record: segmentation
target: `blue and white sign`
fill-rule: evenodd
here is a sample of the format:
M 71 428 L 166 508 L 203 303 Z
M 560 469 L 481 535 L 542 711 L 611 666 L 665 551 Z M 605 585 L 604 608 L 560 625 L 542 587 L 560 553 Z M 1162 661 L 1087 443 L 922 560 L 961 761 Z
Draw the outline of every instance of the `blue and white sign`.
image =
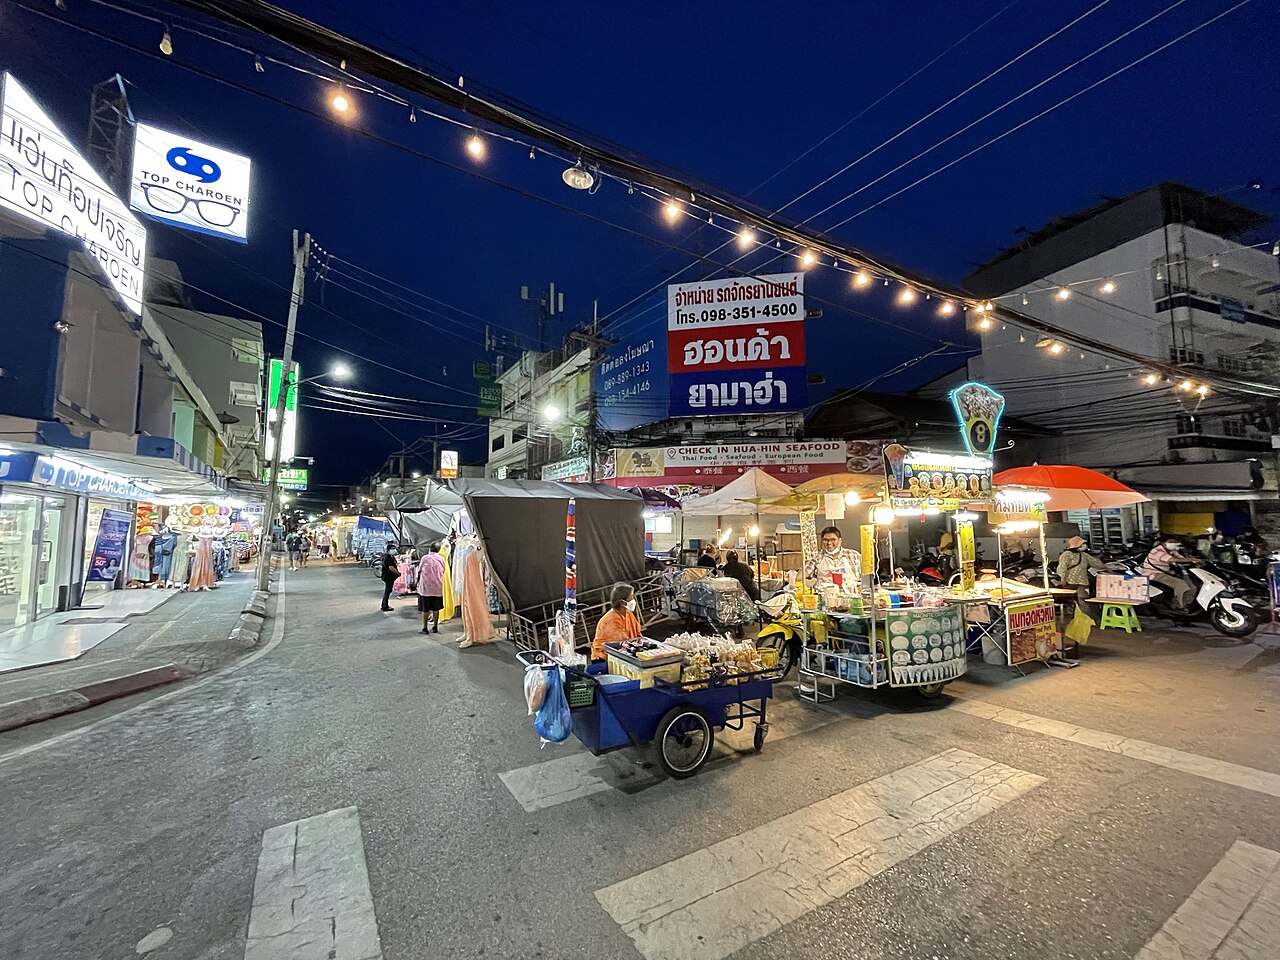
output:
M 37 454 L 30 452 L 16 452 L 12 453 L 0 454 L 0 483 L 22 483 L 29 482 L 33 475 Z
M 250 199 L 250 160 L 246 157 L 140 122 L 136 127 L 130 200 L 132 209 L 181 228 L 247 243 L 247 224 Z
M 155 494 L 155 490 L 139 486 L 128 478 L 103 472 L 57 457 L 40 456 L 36 461 L 35 468 L 31 478 L 32 483 L 63 491 L 128 500 L 150 500 Z
M 668 372 L 666 339 L 665 292 L 659 291 L 642 303 L 633 311 L 617 319 L 605 332 L 619 341 L 607 350 L 594 372 L 598 414 L 601 427 L 607 431 L 623 431 L 668 418 Z
M 86 582 L 113 582 L 123 565 L 133 515 L 127 512 L 108 508 L 103 510 L 86 576 Z

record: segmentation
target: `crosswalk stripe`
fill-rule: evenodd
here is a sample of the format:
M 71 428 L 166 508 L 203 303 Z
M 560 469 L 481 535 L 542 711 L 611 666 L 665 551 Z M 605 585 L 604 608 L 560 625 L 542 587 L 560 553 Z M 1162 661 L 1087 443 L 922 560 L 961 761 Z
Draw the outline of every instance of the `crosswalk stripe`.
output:
M 1044 778 L 953 748 L 598 891 L 595 896 L 648 960 L 719 960 L 858 887 L 884 871 L 1038 786 Z
M 1145 741 L 1022 712 L 983 701 L 960 699 L 953 703 L 950 709 L 983 719 L 1140 760 L 1182 772 L 1280 798 L 1280 775 L 1225 761 L 1186 752 Z
M 1136 955 L 1136 960 L 1273 960 L 1280 955 L 1280 853 L 1237 840 L 1188 898 Z
M 366 864 L 358 810 L 354 807 L 346 807 L 265 830 L 254 886 L 244 960 L 381 960 L 382 954 Z
M 613 789 L 615 785 L 606 779 L 612 771 L 607 760 L 592 755 L 571 738 L 566 747 L 574 752 L 499 774 L 499 778 L 523 809 L 530 813 Z M 810 732 L 841 720 L 849 719 L 846 715 L 789 701 L 784 701 L 769 707 L 770 729 L 765 748 L 789 737 Z M 754 723 L 749 720 L 741 734 L 749 739 L 754 731 Z M 733 731 L 718 735 L 718 740 L 733 742 L 736 735 Z

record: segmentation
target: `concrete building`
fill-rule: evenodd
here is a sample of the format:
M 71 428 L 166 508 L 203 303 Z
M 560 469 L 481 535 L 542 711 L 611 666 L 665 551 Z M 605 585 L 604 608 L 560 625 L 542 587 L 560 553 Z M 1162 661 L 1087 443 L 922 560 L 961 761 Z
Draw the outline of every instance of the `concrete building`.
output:
M 144 309 L 175 346 L 192 378 L 215 410 L 225 436 L 225 449 L 220 450 L 217 438 L 190 403 L 174 401 L 174 438 L 190 437 L 190 448 L 203 460 L 207 455 L 226 476 L 250 483 L 260 483 L 263 475 L 263 453 L 264 345 L 261 325 L 254 321 L 191 309 L 178 266 L 170 261 L 153 261 L 149 269 L 148 295 Z
M 1251 513 L 1262 526 L 1276 497 L 1270 437 L 1278 429 L 1264 398 L 1202 383 L 1209 376 L 1241 383 L 1280 381 L 1280 268 L 1262 215 L 1231 200 L 1173 183 L 1163 183 L 1048 224 L 973 273 L 964 286 L 996 307 L 993 312 L 968 311 L 968 326 L 980 336 L 982 353 L 970 360 L 962 376 L 990 384 L 1008 397 L 1007 412 L 1050 432 L 1010 455 L 1012 460 L 1083 464 L 1115 475 L 1155 499 L 1156 509 L 1093 520 L 1092 526 L 1111 540 L 1131 534 L 1135 525 L 1198 534 L 1224 512 Z M 1183 375 L 1166 379 L 1143 367 L 1028 331 L 1000 318 L 1001 304 L 1042 320 L 1062 331 L 1179 367 Z
M 527 351 L 495 379 L 502 388 L 501 414 L 490 419 L 486 476 L 500 479 L 550 479 L 567 481 L 586 480 L 589 473 L 587 459 L 590 414 L 590 350 L 569 348 L 543 352 Z

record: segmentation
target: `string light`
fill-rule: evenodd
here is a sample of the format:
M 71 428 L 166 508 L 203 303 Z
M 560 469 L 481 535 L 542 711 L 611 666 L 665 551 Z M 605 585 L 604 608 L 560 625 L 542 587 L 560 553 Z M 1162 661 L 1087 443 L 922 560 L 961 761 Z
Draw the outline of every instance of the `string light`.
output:
M 954 314 L 955 310 L 954 304 L 950 301 L 944 301 L 939 308 L 939 314 L 943 316 L 950 316 Z
M 1114 281 L 1109 279 L 1102 284 L 1101 291 L 1105 294 L 1110 294 L 1116 291 L 1116 285 Z
M 1064 301 L 1068 299 L 1071 295 L 1070 289 L 1066 287 L 1060 287 L 1056 294 L 1057 299 Z
M 1197 386 L 1195 391 L 1197 395 L 1203 398 L 1209 395 L 1210 391 L 1207 385 L 1202 384 Z
M 1056 342 L 1050 343 L 1049 349 L 1050 353 L 1057 355 L 1062 353 L 1064 349 L 1063 344 Z
M 669 200 L 665 205 L 664 212 L 669 221 L 673 221 L 678 218 L 681 212 L 681 206 L 674 200 Z
M 411 106 L 409 116 L 409 123 L 416 123 L 417 119 L 416 112 Z
M 871 278 L 863 271 L 859 271 L 854 275 L 853 282 L 854 286 L 860 288 L 868 286 Z
M 1219 257 L 1215 254 L 1211 259 L 1211 268 L 1215 269 L 1219 268 L 1220 264 Z
M 974 305 L 974 310 L 979 313 L 983 313 L 987 308 L 986 304 L 980 303 Z
M 477 132 L 473 131 L 468 139 L 466 143 L 466 150 L 473 158 L 480 159 L 484 157 L 486 150 L 484 142 Z
M 341 114 L 347 113 L 351 107 L 351 102 L 344 92 L 340 90 L 334 93 L 330 100 L 330 104 L 334 110 Z
M 1020 334 L 1019 337 L 1019 343 L 1021 344 L 1025 344 L 1026 340 L 1026 338 L 1025 334 Z
M 1179 385 L 1179 389 L 1185 392 L 1190 392 L 1193 387 L 1192 381 L 1188 380 L 1183 380 Z
M 1280 240 L 1278 240 L 1273 243 L 1271 250 L 1271 254 L 1274 256 L 1280 256 Z
M 990 329 L 992 325 L 991 319 L 984 317 L 977 324 L 978 328 L 985 331 Z
M 166 56 L 171 56 L 173 52 L 173 47 L 170 32 L 167 26 L 164 26 L 162 38 L 159 44 L 159 48 L 162 54 Z
M 1142 377 L 1142 381 L 1149 386 L 1154 386 L 1159 382 L 1159 378 L 1158 374 L 1151 372 L 1153 373 L 1148 373 Z
M 743 227 L 739 232 L 737 238 L 738 246 L 743 249 L 750 247 L 755 241 L 755 236 L 754 231 L 747 227 Z
M 806 267 L 811 266 L 816 260 L 816 256 L 812 251 L 806 250 L 801 257 L 802 264 Z
M 910 287 L 904 286 L 902 290 L 898 293 L 897 299 L 900 304 L 909 304 L 914 302 L 917 297 L 916 291 Z
M 1021 297 L 1021 303 L 1024 307 L 1029 305 L 1029 298 L 1024 292 Z
M 260 73 L 264 73 L 265 69 L 260 56 L 255 54 L 254 61 L 254 67 L 256 72 Z

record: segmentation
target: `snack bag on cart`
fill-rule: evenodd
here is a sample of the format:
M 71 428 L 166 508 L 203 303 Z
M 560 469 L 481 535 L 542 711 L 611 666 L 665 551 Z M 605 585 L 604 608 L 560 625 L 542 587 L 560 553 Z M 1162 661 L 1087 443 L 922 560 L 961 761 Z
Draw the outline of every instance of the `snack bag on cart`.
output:
M 545 700 L 547 688 L 546 670 L 535 664 L 527 667 L 524 679 L 524 690 L 528 707 L 528 715 L 532 715 L 539 710 Z
M 562 742 L 567 739 L 572 730 L 570 713 L 563 687 L 562 671 L 559 667 L 544 671 L 546 675 L 546 692 L 541 706 L 536 713 L 534 726 L 536 731 L 544 742 Z

